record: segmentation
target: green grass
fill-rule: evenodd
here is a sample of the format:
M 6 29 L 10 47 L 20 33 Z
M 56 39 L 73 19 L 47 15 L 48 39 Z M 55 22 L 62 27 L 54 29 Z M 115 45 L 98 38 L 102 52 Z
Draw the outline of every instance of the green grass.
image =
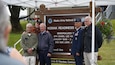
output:
M 115 19 L 111 20 L 111 21 L 113 28 L 114 34 L 115 36 Z
M 20 23 L 24 31 L 26 28 L 27 21 L 21 20 Z
M 14 43 L 16 43 L 21 37 L 21 35 L 23 32 L 19 33 L 11 33 L 9 39 L 8 46 L 13 47 L 14 47 Z M 20 21 L 20 22 L 21 25 L 24 31 L 26 28 L 27 21 L 22 21 L 24 20 Z M 16 48 L 19 50 L 21 48 L 19 43 Z
M 115 50 L 114 52 L 115 48 L 114 49 L 115 45 L 115 42 L 114 44 L 115 40 L 113 40 L 109 43 L 105 41 L 104 41 L 102 46 L 99 51 L 99 55 L 103 56 L 102 57 L 102 60 L 98 61 L 98 64 L 101 65 L 114 65 L 115 63 L 115 55 L 114 57 L 115 53 Z
M 103 43 L 103 44 L 99 51 L 99 55 L 103 56 L 102 57 L 102 60 L 98 61 L 98 65 L 115 65 L 115 47 L 114 49 L 115 45 L 115 40 L 112 40 L 110 43 L 106 42 L 106 39 Z M 20 39 L 21 35 L 21 33 L 11 33 L 9 41 L 9 44 L 8 45 L 13 47 L 14 43 L 18 40 Z M 54 63 L 51 65 L 76 65 L 74 64 L 64 64 Z M 24 22 L 21 22 L 23 29 L 25 29 L 25 26 L 27 22 L 23 21 Z M 115 20 L 111 20 L 111 23 L 112 21 L 114 32 L 115 30 L 115 25 L 114 27 L 115 23 Z M 20 45 L 18 45 L 17 47 L 19 50 L 20 46 Z
M 8 46 L 13 47 L 14 47 L 14 43 L 15 43 L 20 39 L 21 35 L 20 33 L 11 33 L 9 39 Z M 18 44 L 16 48 L 19 49 L 20 49 L 20 44 Z

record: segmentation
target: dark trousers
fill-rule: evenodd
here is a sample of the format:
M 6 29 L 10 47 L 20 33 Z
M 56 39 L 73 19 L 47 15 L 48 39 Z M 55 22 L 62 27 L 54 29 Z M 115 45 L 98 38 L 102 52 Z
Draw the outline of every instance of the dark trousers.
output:
M 36 64 L 34 65 L 38 65 L 39 61 L 38 56 L 36 56 Z
M 48 52 L 46 51 L 40 51 L 39 54 L 40 65 L 51 65 L 51 58 L 47 56 Z
M 78 56 L 74 55 L 74 57 L 76 65 L 83 65 L 83 56 Z

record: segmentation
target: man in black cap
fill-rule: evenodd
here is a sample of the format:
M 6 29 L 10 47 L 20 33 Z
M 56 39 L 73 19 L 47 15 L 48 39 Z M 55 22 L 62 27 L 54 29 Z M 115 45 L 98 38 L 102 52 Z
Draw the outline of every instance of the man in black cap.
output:
M 83 36 L 83 31 L 81 27 L 82 25 L 81 19 L 80 18 L 76 18 L 75 21 L 74 25 L 76 29 L 73 35 L 73 39 L 72 44 L 71 53 L 74 57 L 76 64 L 77 65 L 83 65 L 83 54 L 82 45 L 83 47 L 82 42 L 83 37 L 82 34 Z

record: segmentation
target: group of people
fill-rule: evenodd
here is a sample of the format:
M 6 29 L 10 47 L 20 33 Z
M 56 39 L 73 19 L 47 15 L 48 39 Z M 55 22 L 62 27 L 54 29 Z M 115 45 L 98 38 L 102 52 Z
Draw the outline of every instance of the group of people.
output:
M 46 26 L 45 24 L 38 21 L 37 21 L 34 26 L 30 23 L 29 22 L 26 26 L 26 31 L 22 34 L 21 39 L 21 45 L 24 51 L 23 54 L 25 56 L 37 56 L 39 57 L 40 65 L 51 65 L 51 56 L 53 51 L 54 45 L 54 43 L 52 35 L 46 30 Z M 80 18 L 76 18 L 75 23 L 76 30 L 75 31 L 73 35 L 73 39 L 71 53 L 74 57 L 76 64 L 77 65 L 83 65 L 83 60 L 85 63 L 85 65 L 91 65 L 92 63 L 92 62 L 96 65 L 97 65 L 97 61 L 98 51 L 102 44 L 102 35 L 99 29 L 95 26 L 95 42 L 94 53 L 94 57 L 95 57 L 93 61 L 91 59 L 92 36 L 92 27 L 91 18 L 90 16 L 86 16 L 84 21 L 85 27 L 86 28 L 82 28 L 82 24 L 83 24 Z M 0 58 L 3 60 L 0 60 L 0 65 L 26 65 L 26 63 L 22 58 L 22 57 L 19 52 L 16 52 L 18 51 L 12 48 L 9 48 L 7 45 L 9 34 L 11 30 L 11 25 L 9 21 L 9 14 L 7 12 L 6 5 L 0 0 Z M 15 52 L 12 52 L 13 51 Z
M 36 20 L 38 21 L 34 24 L 36 25 L 34 26 L 30 23 L 29 22 L 26 26 L 26 31 L 22 34 L 21 39 L 21 48 L 22 46 L 24 53 L 23 51 L 23 56 L 29 57 L 27 56 L 33 56 L 37 58 L 39 57 L 40 64 L 41 65 L 46 65 L 44 64 L 49 65 L 51 65 L 51 55 L 53 51 L 54 43 L 52 35 L 46 30 L 46 25 L 45 24 L 40 21 L 42 20 Z M 38 57 L 36 57 L 37 55 Z M 35 61 L 37 62 L 39 61 Z M 35 63 L 37 64 L 39 63 Z
M 37 21 L 34 26 L 30 23 L 29 22 L 26 26 L 26 31 L 22 34 L 21 41 L 21 45 L 24 51 L 23 55 L 26 56 L 36 56 L 34 57 L 38 56 L 39 57 L 40 65 L 51 65 L 51 55 L 53 51 L 54 45 L 53 37 L 52 36 L 49 31 L 46 30 L 46 25 L 43 23 L 39 21 Z M 92 47 L 92 24 L 91 20 L 92 20 L 90 16 L 86 16 L 84 20 L 84 23 L 85 27 L 83 27 L 83 23 L 81 19 L 80 18 L 76 18 L 75 20 L 75 24 L 74 25 L 76 29 L 73 35 L 72 45 L 71 49 L 71 53 L 73 56 L 75 60 L 76 64 L 77 65 L 83 65 L 83 61 L 85 65 L 91 65 L 92 63 L 91 53 Z M 94 57 L 95 57 L 93 61 L 94 64 L 97 65 L 97 63 L 98 51 L 102 44 L 102 35 L 99 29 L 95 26 L 95 42 L 94 46 L 95 44 L 94 51 Z
M 75 25 L 74 25 L 76 28 L 75 33 L 74 31 L 72 45 L 71 53 L 73 56 L 75 60 L 76 64 L 77 65 L 83 65 L 83 61 L 85 65 L 91 65 L 93 62 L 94 65 L 98 65 L 97 64 L 98 51 L 101 46 L 103 41 L 102 38 L 102 34 L 99 29 L 95 26 L 95 39 L 94 46 L 95 44 L 94 49 L 94 60 L 92 60 L 92 52 L 91 54 L 92 50 L 92 20 L 90 16 L 86 16 L 84 20 L 84 22 L 83 21 L 79 18 L 78 17 L 75 21 Z M 84 23 L 84 24 L 85 26 L 86 27 L 82 27 L 83 23 Z

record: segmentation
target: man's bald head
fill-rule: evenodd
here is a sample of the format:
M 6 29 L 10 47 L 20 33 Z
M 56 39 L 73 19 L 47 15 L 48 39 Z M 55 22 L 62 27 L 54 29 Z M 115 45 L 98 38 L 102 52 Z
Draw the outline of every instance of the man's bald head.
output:
M 43 23 L 41 23 L 40 26 L 40 30 L 41 32 L 46 31 L 46 25 Z
M 92 19 L 90 16 L 86 16 L 85 19 L 85 20 L 84 22 L 85 26 L 89 26 L 92 22 L 91 23 Z

